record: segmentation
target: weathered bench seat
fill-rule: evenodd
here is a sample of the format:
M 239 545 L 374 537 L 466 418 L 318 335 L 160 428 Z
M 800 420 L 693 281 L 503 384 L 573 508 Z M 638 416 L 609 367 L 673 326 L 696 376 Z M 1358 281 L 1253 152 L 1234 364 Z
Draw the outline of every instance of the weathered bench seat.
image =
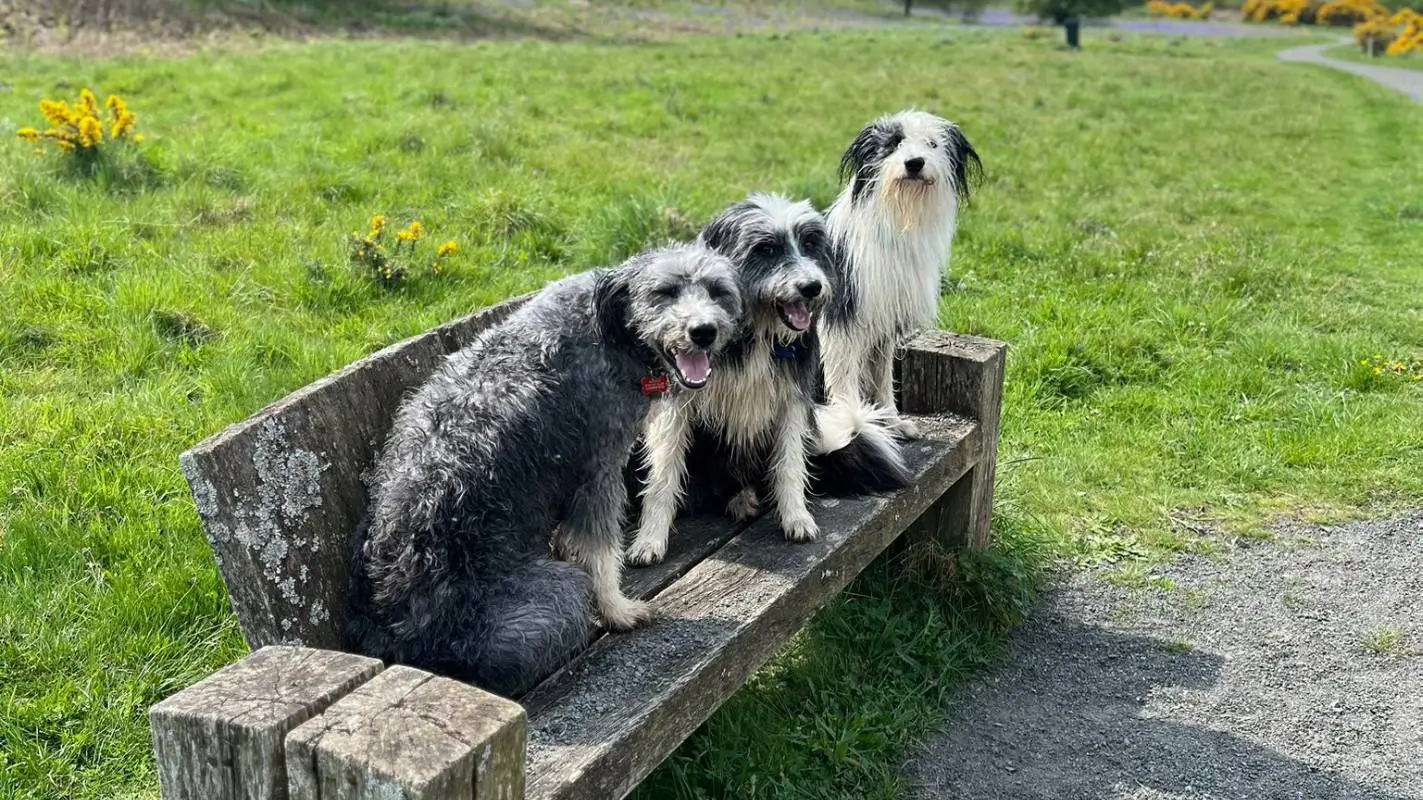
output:
M 925 438 L 906 446 L 916 482 L 894 496 L 813 501 L 822 536 L 812 544 L 788 544 L 771 517 L 738 526 L 722 519 L 680 520 L 662 565 L 625 572 L 627 594 L 652 599 L 659 618 L 645 630 L 598 638 L 573 661 L 516 702 L 450 680 L 339 651 L 352 532 L 366 504 L 361 474 L 370 466 L 401 397 L 450 353 L 523 302 L 520 298 L 392 346 L 263 410 L 183 454 L 181 463 L 253 655 L 153 707 L 151 718 L 163 797 L 224 798 L 622 798 L 799 630 L 818 609 L 906 530 L 953 545 L 980 546 L 988 539 L 1004 346 L 988 340 L 942 333 L 921 335 L 899 364 L 903 409 L 915 415 Z

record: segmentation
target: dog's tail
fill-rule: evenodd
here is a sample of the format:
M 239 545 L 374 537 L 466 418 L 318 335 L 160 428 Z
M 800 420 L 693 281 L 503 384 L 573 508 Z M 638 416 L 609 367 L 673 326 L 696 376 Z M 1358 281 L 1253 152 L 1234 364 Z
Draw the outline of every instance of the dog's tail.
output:
M 513 570 L 483 593 L 470 625 L 457 633 L 451 642 L 452 672 L 495 693 L 511 697 L 525 692 L 566 663 L 591 640 L 593 625 L 589 574 L 574 564 L 549 558 L 540 558 Z
M 905 463 L 901 446 L 885 427 L 890 418 L 890 412 L 865 406 L 852 407 L 841 404 L 816 406 L 816 423 L 819 434 L 818 453 L 811 458 L 812 488 L 815 493 L 841 496 L 894 491 L 908 486 L 913 476 Z

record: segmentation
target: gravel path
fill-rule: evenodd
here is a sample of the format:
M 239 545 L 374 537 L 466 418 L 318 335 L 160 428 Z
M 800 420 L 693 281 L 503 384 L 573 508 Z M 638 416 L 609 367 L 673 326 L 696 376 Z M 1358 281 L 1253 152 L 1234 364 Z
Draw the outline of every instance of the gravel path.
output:
M 1277 54 L 1281 61 L 1318 64 L 1364 77 L 1393 90 L 1403 93 L 1419 103 L 1423 103 L 1423 71 L 1355 63 L 1332 58 L 1324 55 L 1325 51 L 1343 44 L 1353 44 L 1352 39 L 1342 37 L 1337 44 L 1313 45 L 1288 49 Z
M 1401 518 L 1329 528 L 1298 527 L 1282 532 L 1277 542 L 1243 547 L 1222 558 L 1188 557 L 1159 570 L 1156 588 L 1130 590 L 1114 587 L 1095 574 L 1078 574 L 1057 586 L 1015 636 L 1012 662 L 961 693 L 942 733 L 926 745 L 907 768 L 908 798 L 967 800 L 1318 800 L 1423 798 L 1423 511 Z

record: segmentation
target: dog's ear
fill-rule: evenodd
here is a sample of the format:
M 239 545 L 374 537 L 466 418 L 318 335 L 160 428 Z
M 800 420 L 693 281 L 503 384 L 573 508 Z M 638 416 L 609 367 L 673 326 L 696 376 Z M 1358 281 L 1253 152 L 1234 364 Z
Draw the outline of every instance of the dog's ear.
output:
M 631 292 L 626 268 L 599 270 L 594 282 L 593 297 L 594 318 L 598 337 L 606 343 L 622 345 L 632 342 L 634 338 L 628 320 L 630 297 Z
M 839 169 L 839 175 L 842 182 L 853 181 L 852 190 L 852 200 L 858 200 L 871 183 L 878 164 L 882 158 L 882 151 L 896 136 L 902 139 L 902 132 L 895 130 L 892 125 L 883 121 L 878 121 L 864 127 L 842 156 Z
M 977 152 L 958 126 L 952 123 L 945 123 L 943 138 L 945 149 L 951 159 L 954 173 L 954 188 L 961 201 L 966 202 L 970 199 L 971 191 L 982 183 L 983 175 L 982 163 Z
M 729 210 L 715 217 L 698 235 L 698 241 L 708 248 L 724 256 L 732 257 L 734 248 L 738 240 L 737 226 L 734 220 L 734 214 Z

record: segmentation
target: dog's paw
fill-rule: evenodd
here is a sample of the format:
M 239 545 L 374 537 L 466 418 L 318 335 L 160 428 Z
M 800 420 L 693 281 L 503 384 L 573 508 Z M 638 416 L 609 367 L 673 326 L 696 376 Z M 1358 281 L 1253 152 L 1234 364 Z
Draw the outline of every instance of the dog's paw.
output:
M 759 500 L 755 489 L 747 487 L 743 489 L 734 496 L 727 506 L 727 512 L 732 519 L 738 522 L 746 522 L 756 517 L 759 510 Z
M 815 540 L 819 534 L 818 526 L 812 517 L 807 514 L 803 516 L 792 517 L 782 521 L 782 527 L 785 538 L 792 542 L 810 542 Z
M 921 434 L 916 424 L 910 420 L 902 416 L 897 416 L 892 422 L 888 423 L 887 428 L 890 434 L 904 440 L 915 440 L 921 438 Z
M 625 597 L 621 597 L 600 608 L 600 614 L 606 627 L 611 631 L 624 632 L 633 630 L 651 621 L 654 616 L 653 607 L 646 602 L 634 600 Z
M 628 565 L 636 567 L 652 566 L 661 562 L 665 556 L 667 548 L 667 539 L 664 537 L 656 539 L 649 537 L 645 538 L 640 536 L 627 549 L 625 560 Z

